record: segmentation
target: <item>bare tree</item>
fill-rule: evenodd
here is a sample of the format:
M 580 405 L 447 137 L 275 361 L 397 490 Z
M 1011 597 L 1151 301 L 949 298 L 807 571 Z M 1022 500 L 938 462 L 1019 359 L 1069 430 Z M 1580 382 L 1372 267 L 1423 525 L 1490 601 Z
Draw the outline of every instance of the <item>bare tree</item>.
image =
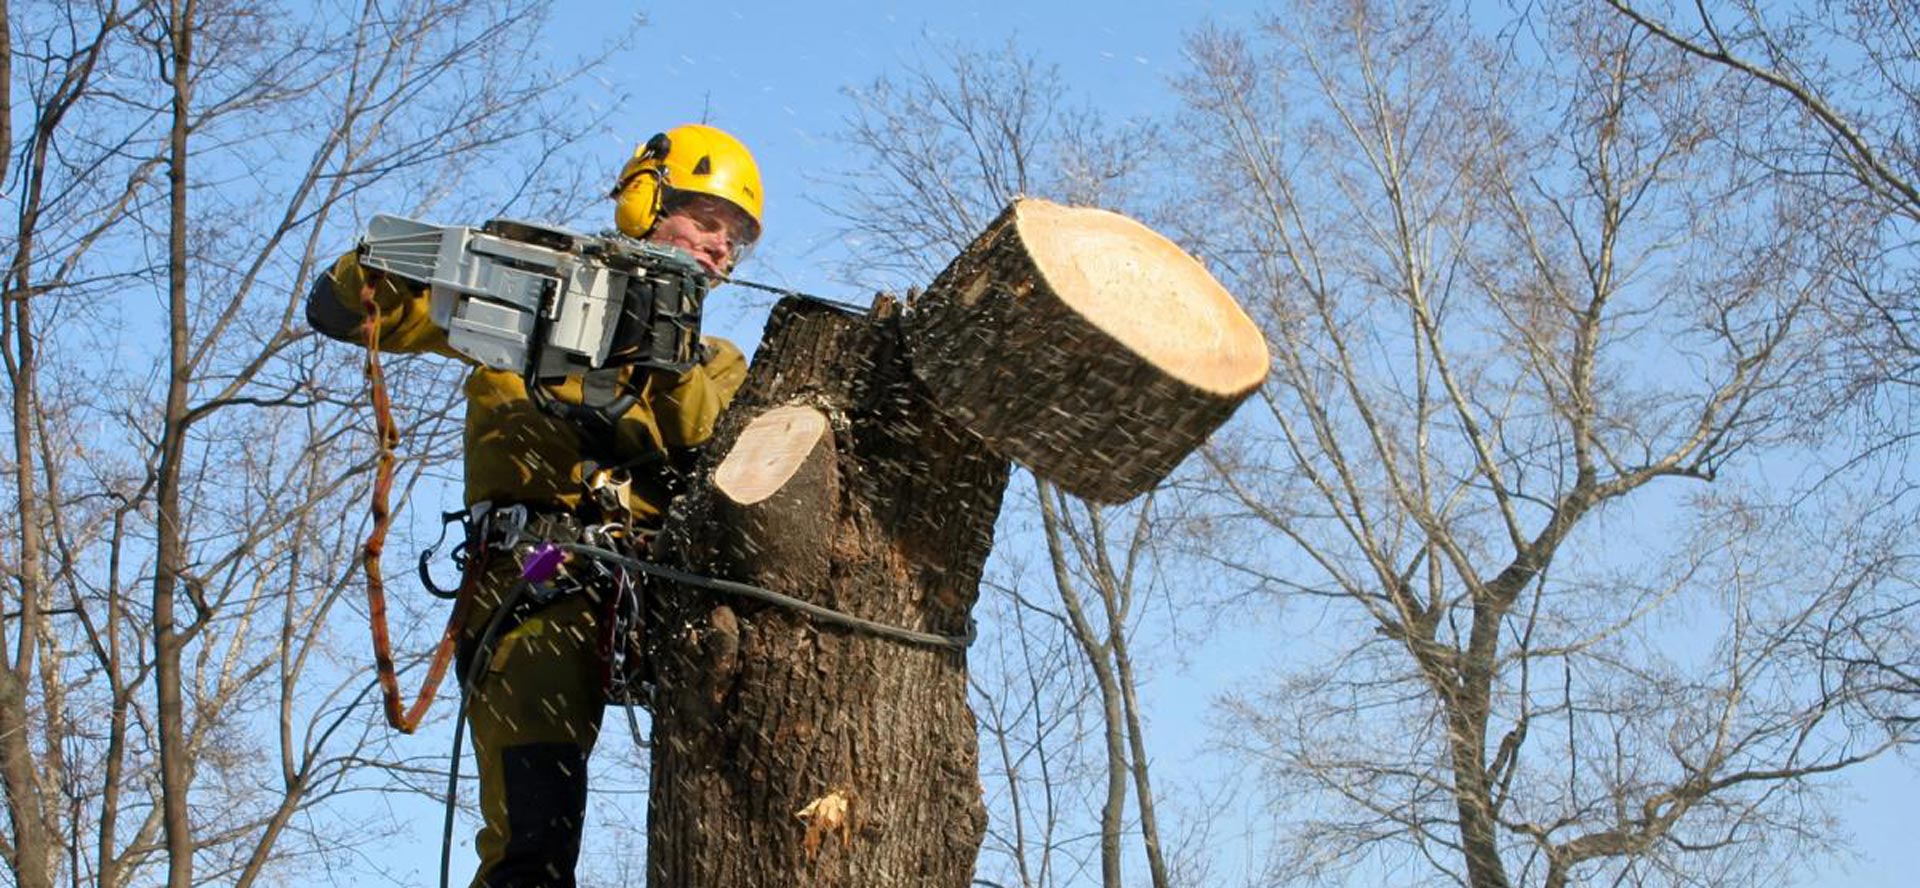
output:
M 1013 670 L 976 680 L 976 709 L 980 709 L 997 800 L 987 851 L 1005 856 L 1008 876 L 1027 887 L 1071 879 L 1079 853 L 1062 839 L 1071 814 L 1062 804 L 1083 792 L 1073 785 L 1082 742 L 1097 742 L 1101 788 L 1096 794 L 1101 884 L 1122 886 L 1129 834 L 1137 833 L 1151 885 L 1173 884 L 1157 816 L 1134 658 L 1129 645 L 1147 597 L 1165 590 L 1154 543 L 1172 522 L 1151 500 L 1122 509 L 1103 508 L 1062 494 L 1036 481 L 1031 508 L 1037 509 L 1051 602 L 1015 583 L 989 584 L 988 590 L 1007 597 L 993 611 L 1020 618 L 993 662 Z M 856 278 L 877 284 L 930 280 L 1015 195 L 1048 195 L 1071 203 L 1124 207 L 1153 147 L 1151 130 L 1140 123 L 1116 128 L 1072 101 L 1054 70 L 1010 44 L 996 51 L 942 50 L 935 63 L 891 75 L 851 94 L 858 107 L 847 133 L 867 171 L 847 178 L 833 207 L 850 237 L 862 245 Z M 1063 640 L 1080 653 L 1072 673 L 1036 677 L 1024 672 L 1058 659 Z M 1086 737 L 1058 707 L 1082 702 L 1099 711 L 1098 732 Z M 1070 676 L 1090 683 L 1079 688 L 1059 682 Z
M 1884 471 L 1886 483 L 1854 495 L 1873 499 L 1890 488 L 1907 501 L 1917 482 L 1906 469 L 1914 439 L 1914 392 L 1920 384 L 1920 278 L 1914 270 L 1915 241 L 1920 235 L 1920 153 L 1909 132 L 1920 104 L 1920 11 L 1910 2 L 1771 7 L 1745 2 L 1676 8 L 1608 0 L 1617 13 L 1686 55 L 1755 85 L 1768 100 L 1775 125 L 1724 134 L 1744 154 L 1815 189 L 1833 220 L 1828 229 L 1839 242 L 1829 253 L 1839 282 L 1822 305 L 1830 337 L 1823 401 L 1852 409 L 1840 416 L 1855 451 L 1853 460 L 1827 478 Z M 1910 726 L 1920 688 L 1910 653 L 1920 601 L 1910 593 L 1860 607 L 1860 622 L 1837 629 L 1827 651 L 1845 676 L 1877 689 L 1886 717 Z
M 296 10 L 196 0 L 101 2 L 6 6 L 8 58 L 23 128 L 3 145 L 16 233 L 7 243 L 4 350 L 11 405 L 5 608 L 0 644 L 10 651 L 0 689 L 0 760 L 13 832 L 1 850 L 17 885 L 127 884 L 165 870 L 169 884 L 257 882 L 278 861 L 332 854 L 374 836 L 363 818 L 332 806 L 405 773 L 367 717 L 368 684 L 359 672 L 364 624 L 351 610 L 349 563 L 363 518 L 355 505 L 370 462 L 356 369 L 318 352 L 297 312 L 306 283 L 350 236 L 364 200 L 390 211 L 432 207 L 472 169 L 516 170 L 486 159 L 509 147 L 543 159 L 583 128 L 550 126 L 557 91 L 579 71 L 531 65 L 524 33 L 544 15 L 545 3 L 426 2 Z M 403 366 L 391 381 L 412 409 L 414 473 L 449 459 L 451 382 L 443 368 Z M 462 211 L 527 193 L 509 178 L 465 183 L 479 199 Z
M 1808 453 L 1795 395 L 1819 348 L 1809 316 L 1835 284 L 1822 229 L 1831 218 L 1803 187 L 1709 134 L 1753 123 L 1754 90 L 1615 17 L 1549 4 L 1505 43 L 1479 39 L 1465 19 L 1430 7 L 1342 1 L 1294 3 L 1251 36 L 1207 31 L 1189 44 L 1196 71 L 1182 86 L 1214 186 L 1188 224 L 1239 294 L 1257 304 L 1277 361 L 1262 412 L 1208 452 L 1221 493 L 1274 543 L 1229 565 L 1322 610 L 1342 635 L 1336 654 L 1231 703 L 1235 746 L 1270 774 L 1287 826 L 1271 875 L 1308 883 L 1362 867 L 1407 882 L 1501 886 L 1519 883 L 1746 884 L 1776 880 L 1802 846 L 1820 847 L 1819 778 L 1884 751 L 1896 736 L 1857 718 L 1858 695 L 1827 682 L 1807 646 L 1841 602 L 1832 590 L 1870 577 L 1844 529 L 1808 539 L 1767 475 Z
M 1785 172 L 1830 179 L 1821 190 L 1834 200 L 1873 208 L 1882 219 L 1896 220 L 1908 230 L 1920 221 L 1920 152 L 1906 133 L 1914 110 L 1920 109 L 1920 21 L 1911 2 L 1773 8 L 1750 2 L 1689 5 L 1683 13 L 1667 5 L 1607 0 L 1614 11 L 1678 51 L 1762 87 L 1787 112 L 1788 124 L 1742 135 L 1739 145 Z
M 1004 579 L 986 581 L 980 607 L 981 637 L 969 655 L 971 697 L 982 738 L 982 770 L 990 819 L 982 851 L 1008 885 L 1045 886 L 1071 884 L 1093 866 L 1099 838 L 1074 827 L 1072 813 L 1099 809 L 1099 802 L 1089 798 L 1089 791 L 1105 784 L 1097 778 L 1104 767 L 1092 750 L 1105 748 L 1091 741 L 1088 718 L 1095 711 L 1081 653 L 1059 630 L 1057 610 L 1027 597 L 1023 560 L 1000 556 L 997 570 Z

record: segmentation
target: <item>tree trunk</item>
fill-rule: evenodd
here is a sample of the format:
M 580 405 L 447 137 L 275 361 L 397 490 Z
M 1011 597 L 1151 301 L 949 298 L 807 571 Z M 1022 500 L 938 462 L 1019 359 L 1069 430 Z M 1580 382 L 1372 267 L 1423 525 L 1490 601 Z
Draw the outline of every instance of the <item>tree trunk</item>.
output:
M 188 149 L 192 43 L 195 15 L 193 0 L 175 0 L 170 16 L 171 52 L 165 59 L 172 88 L 172 127 L 169 140 L 168 323 L 170 344 L 165 417 L 156 492 L 156 542 L 152 613 L 162 813 L 167 854 L 169 888 L 189 888 L 193 883 L 194 838 L 188 800 L 192 767 L 188 748 L 182 660 L 189 632 L 178 625 L 174 608 L 186 562 L 181 485 L 187 430 L 189 330 L 187 299 Z
M 33 324 L 24 244 L 15 266 L 9 273 L 6 304 L 8 342 L 0 347 L 13 386 L 10 399 L 14 450 L 13 480 L 19 529 L 18 564 L 9 579 L 18 592 L 18 639 L 9 639 L 8 619 L 0 618 L 0 781 L 4 786 L 12 834 L 5 843 L 8 866 L 19 888 L 52 888 L 55 838 L 37 778 L 31 737 L 33 726 L 27 695 L 33 676 L 33 661 L 42 625 L 41 607 L 46 594 L 42 570 L 43 546 L 42 515 L 35 458 L 33 414 L 37 389 L 37 333 Z
M 32 723 L 27 698 L 45 594 L 42 571 L 43 532 L 34 453 L 33 419 L 38 382 L 37 333 L 33 325 L 31 271 L 42 178 L 28 174 L 6 280 L 0 325 L 0 355 L 11 383 L 10 401 L 14 450 L 12 471 L 20 536 L 17 549 L 18 564 L 9 580 L 18 591 L 20 637 L 11 640 L 6 619 L 0 617 L 0 772 L 12 834 L 0 847 L 5 849 L 7 866 L 19 888 L 51 888 L 53 881 L 53 834 L 36 778 L 31 737 Z M 0 98 L 0 179 L 4 179 L 14 152 L 11 94 Z M 5 3 L 0 3 L 0 73 L 11 86 L 11 16 Z
M 739 886 L 966 886 L 986 827 L 963 652 L 889 638 L 806 616 L 792 608 L 686 586 L 654 592 L 652 659 L 656 673 L 648 883 L 656 888 Z M 936 411 L 909 369 L 899 316 L 887 302 L 863 318 L 795 299 L 777 305 L 747 383 L 720 425 L 695 488 L 672 511 L 661 547 L 675 562 L 705 575 L 747 582 L 882 624 L 948 636 L 965 636 L 1008 474 L 1008 463 Z
M 1071 208 L 1028 198 L 1014 202 L 915 302 L 908 326 L 915 372 L 943 410 L 999 450 L 1076 495 L 1103 502 L 1124 502 L 1156 485 L 1256 390 L 1268 371 L 1269 353 L 1257 326 L 1201 265 L 1169 240 L 1128 217 L 1097 209 Z
M 1455 808 L 1460 820 L 1461 846 L 1468 872 L 1468 885 L 1472 888 L 1507 888 L 1511 884 L 1499 852 L 1498 822 L 1492 806 L 1492 786 L 1483 758 L 1485 746 L 1485 694 L 1471 687 L 1462 695 L 1470 699 L 1447 703 L 1454 779 Z

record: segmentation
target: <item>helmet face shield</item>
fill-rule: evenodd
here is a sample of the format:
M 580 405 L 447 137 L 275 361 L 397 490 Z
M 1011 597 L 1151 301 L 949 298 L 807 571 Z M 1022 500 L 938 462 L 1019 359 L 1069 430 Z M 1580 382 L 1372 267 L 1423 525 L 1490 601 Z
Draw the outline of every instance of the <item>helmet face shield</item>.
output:
M 729 201 L 698 192 L 689 192 L 668 188 L 664 190 L 660 215 L 662 219 L 675 216 L 690 217 L 696 226 L 706 231 L 720 230 L 725 236 L 729 250 L 728 272 L 744 260 L 758 240 L 760 232 L 758 223 L 743 209 Z
M 665 189 L 659 218 L 644 239 L 684 250 L 702 264 L 713 278 L 725 278 L 743 260 L 757 238 L 758 226 L 745 211 L 728 201 L 705 194 Z

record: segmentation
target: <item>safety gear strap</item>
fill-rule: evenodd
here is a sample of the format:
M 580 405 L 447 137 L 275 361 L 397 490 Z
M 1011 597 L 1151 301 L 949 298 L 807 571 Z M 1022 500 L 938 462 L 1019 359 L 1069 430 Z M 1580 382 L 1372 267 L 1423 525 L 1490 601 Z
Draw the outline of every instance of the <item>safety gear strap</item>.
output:
M 598 449 L 606 449 L 614 438 L 619 420 L 638 403 L 639 396 L 630 385 L 622 385 L 619 380 L 620 368 L 604 368 L 586 373 L 582 382 L 582 403 L 574 404 L 553 396 L 539 379 L 531 375 L 524 379 L 530 401 L 547 414 L 570 424 Z
M 403 733 L 412 734 L 425 715 L 450 664 L 456 642 L 483 572 L 485 545 L 484 539 L 473 554 L 445 628 L 433 654 L 423 686 L 411 705 L 403 707 L 391 646 L 380 561 L 392 517 L 389 501 L 395 473 L 395 451 L 399 437 L 379 360 L 381 313 L 370 288 L 361 293 L 367 358 L 366 372 L 375 419 L 377 443 L 376 476 L 370 498 L 372 525 L 362 550 L 362 563 L 367 582 L 368 606 L 376 669 L 388 723 Z

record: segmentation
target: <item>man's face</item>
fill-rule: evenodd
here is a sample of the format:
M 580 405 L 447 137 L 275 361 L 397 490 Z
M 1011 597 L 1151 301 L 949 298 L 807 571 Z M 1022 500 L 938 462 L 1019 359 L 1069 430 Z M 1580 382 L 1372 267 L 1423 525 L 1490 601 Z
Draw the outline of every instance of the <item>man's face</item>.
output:
M 648 234 L 646 240 L 676 247 L 691 254 L 712 277 L 717 279 L 729 273 L 750 242 L 748 237 L 752 224 L 743 212 L 725 201 L 698 193 L 677 195 Z

